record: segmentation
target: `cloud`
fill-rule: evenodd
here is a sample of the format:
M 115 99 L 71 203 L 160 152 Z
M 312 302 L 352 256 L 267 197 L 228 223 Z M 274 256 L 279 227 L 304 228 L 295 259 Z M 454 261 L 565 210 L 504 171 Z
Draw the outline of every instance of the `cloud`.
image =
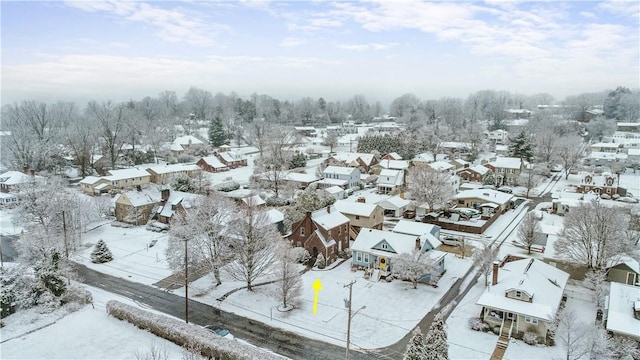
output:
M 116 16 L 128 21 L 143 23 L 149 25 L 156 30 L 156 35 L 166 42 L 184 42 L 196 46 L 210 46 L 214 44 L 214 39 L 219 33 L 231 31 L 228 26 L 209 22 L 197 15 L 189 13 L 179 8 L 167 9 L 151 5 L 143 2 L 123 1 L 115 1 L 69 1 L 64 3 L 68 6 L 89 12 L 101 12 Z
M 608 0 L 597 5 L 599 9 L 610 13 L 616 15 L 633 17 L 640 18 L 640 3 L 635 0 Z
M 284 38 L 280 43 L 280 47 L 296 47 L 307 43 L 306 39 L 291 37 L 286 37 L 288 38 Z
M 596 19 L 597 17 L 595 13 L 584 11 L 583 11 L 579 13 L 582 17 L 589 19 Z
M 376 50 L 378 51 L 383 50 L 387 50 L 396 47 L 399 43 L 389 43 L 385 44 L 375 43 L 368 43 L 364 44 L 337 44 L 335 47 L 339 49 L 346 50 L 360 51 L 371 50 Z

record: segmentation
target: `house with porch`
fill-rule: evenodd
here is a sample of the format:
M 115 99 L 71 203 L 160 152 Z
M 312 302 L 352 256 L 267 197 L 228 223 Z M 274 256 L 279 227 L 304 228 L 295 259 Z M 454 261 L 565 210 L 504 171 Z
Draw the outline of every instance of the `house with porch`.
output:
M 382 200 L 377 203 L 384 211 L 384 216 L 397 217 L 401 217 L 408 208 L 411 203 L 412 202 L 401 197 L 396 195 L 397 196 L 392 196 Z
M 321 253 L 329 264 L 336 260 L 339 253 L 349 248 L 349 237 L 350 223 L 348 218 L 337 210 L 335 206 L 329 206 L 306 214 L 304 218 L 292 224 L 291 234 L 287 237 L 293 246 L 304 247 L 311 255 L 315 259 Z
M 365 202 L 365 197 L 359 199 L 355 202 L 346 200 L 338 200 L 333 204 L 337 210 L 348 218 L 350 223 L 350 240 L 355 240 L 357 236 L 362 228 L 369 228 L 382 230 L 384 219 L 383 208 L 375 204 Z
M 569 274 L 537 259 L 508 256 L 502 261 L 494 261 L 491 284 L 478 299 L 475 303 L 482 306 L 481 319 L 493 327 L 499 325 L 502 334 L 506 334 L 507 338 L 512 337 L 521 338 L 525 332 L 535 332 L 538 336 L 540 343 L 546 343 L 548 332 L 563 301 L 564 291 L 569 278 Z
M 605 326 L 606 330 L 614 334 L 614 336 L 620 336 L 627 337 L 640 342 L 640 289 L 635 286 L 623 284 L 611 281 L 605 318 Z
M 229 167 L 220 161 L 217 157 L 213 156 L 206 156 L 208 157 L 203 157 L 196 162 L 196 165 L 200 167 L 202 170 L 213 173 L 218 172 L 225 171 L 229 170 Z
M 391 194 L 404 186 L 404 171 L 400 170 L 383 169 L 378 176 L 376 185 L 378 194 Z
M 433 244 L 428 241 L 428 235 L 419 236 L 414 234 L 409 234 L 397 232 L 363 228 L 352 245 L 352 266 L 366 269 L 372 272 L 373 279 L 377 281 L 381 278 L 385 278 L 393 274 L 393 260 L 401 254 L 415 254 L 416 257 L 424 259 L 424 261 L 432 261 L 437 265 L 433 273 L 426 273 L 420 277 L 420 281 L 425 282 L 430 282 L 441 276 L 444 272 L 444 261 L 445 253 L 432 249 Z
M 325 168 L 322 173 L 324 178 L 318 182 L 320 188 L 327 188 L 333 186 L 339 186 L 346 190 L 349 189 L 354 189 L 358 187 L 360 183 L 360 170 L 356 168 L 337 166 L 332 165 Z

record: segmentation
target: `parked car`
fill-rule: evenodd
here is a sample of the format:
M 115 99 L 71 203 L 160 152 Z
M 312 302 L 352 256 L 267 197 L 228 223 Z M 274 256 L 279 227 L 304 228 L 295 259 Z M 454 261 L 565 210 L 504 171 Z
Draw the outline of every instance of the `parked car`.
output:
M 207 325 L 203 327 L 219 336 L 232 340 L 236 339 L 235 338 L 229 331 L 229 330 L 223 328 L 215 325 Z
M 457 208 L 453 210 L 470 218 L 477 217 L 479 217 L 481 214 L 482 213 L 478 210 L 469 208 Z
M 617 199 L 618 201 L 628 203 L 637 203 L 640 201 L 636 198 L 627 196 L 628 197 L 621 197 Z
M 510 194 L 513 193 L 513 189 L 511 187 L 507 186 L 502 186 L 497 189 L 497 190 L 502 192 Z
M 461 243 L 461 239 L 458 238 L 453 236 L 445 236 L 441 238 L 441 242 L 446 245 L 452 246 L 456 246 L 460 244 Z

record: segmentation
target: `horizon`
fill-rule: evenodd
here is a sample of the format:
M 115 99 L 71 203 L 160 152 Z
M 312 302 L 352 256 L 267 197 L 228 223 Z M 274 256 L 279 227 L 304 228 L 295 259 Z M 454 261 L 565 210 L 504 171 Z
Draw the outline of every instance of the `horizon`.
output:
M 176 2 L 67 1 L 63 2 L 2 2 L 2 105 L 26 100 L 87 102 L 91 100 L 112 100 L 117 102 L 156 96 L 164 90 L 174 91 L 181 98 L 191 86 L 215 93 L 236 93 L 245 100 L 254 92 L 293 102 L 305 96 L 341 102 L 361 93 L 371 103 L 379 101 L 386 107 L 397 97 L 410 92 L 422 100 L 449 97 L 465 98 L 472 93 L 487 89 L 529 96 L 541 93 L 551 94 L 557 103 L 569 96 L 615 89 L 620 86 L 636 89 L 640 87 L 639 25 L 640 5 L 637 1 L 505 2 L 435 2 L 407 1 L 392 3 L 381 1 L 364 2 L 268 1 Z

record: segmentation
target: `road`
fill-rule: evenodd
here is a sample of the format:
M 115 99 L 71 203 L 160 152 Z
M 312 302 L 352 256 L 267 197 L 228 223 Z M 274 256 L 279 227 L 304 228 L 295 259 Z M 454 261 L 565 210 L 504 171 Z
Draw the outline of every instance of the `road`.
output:
M 233 335 L 258 347 L 267 349 L 284 356 L 294 359 L 322 360 L 327 359 L 340 359 L 345 357 L 345 348 L 321 341 L 310 339 L 294 333 L 267 325 L 263 323 L 226 312 L 209 305 L 189 300 L 189 321 L 198 325 L 219 324 L 230 330 Z M 183 297 L 166 292 L 150 286 L 132 282 L 95 271 L 80 264 L 75 265 L 78 274 L 84 283 L 132 299 L 142 307 L 150 308 L 178 318 L 184 318 L 185 301 Z M 353 350 L 350 359 L 374 359 L 382 357 Z

